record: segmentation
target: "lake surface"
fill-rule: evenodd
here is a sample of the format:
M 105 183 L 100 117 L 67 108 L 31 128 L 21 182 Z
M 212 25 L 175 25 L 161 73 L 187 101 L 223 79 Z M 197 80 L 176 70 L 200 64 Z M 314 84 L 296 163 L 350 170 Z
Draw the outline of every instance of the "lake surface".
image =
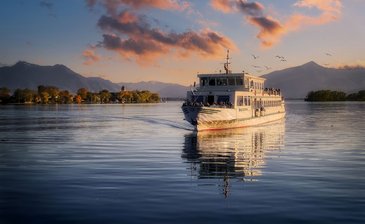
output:
M 310 103 L 288 100 L 286 121 L 260 127 L 195 134 L 192 127 L 184 121 L 179 102 L 151 105 L 114 105 L 0 106 L 0 223 L 212 223 L 365 223 L 365 103 Z

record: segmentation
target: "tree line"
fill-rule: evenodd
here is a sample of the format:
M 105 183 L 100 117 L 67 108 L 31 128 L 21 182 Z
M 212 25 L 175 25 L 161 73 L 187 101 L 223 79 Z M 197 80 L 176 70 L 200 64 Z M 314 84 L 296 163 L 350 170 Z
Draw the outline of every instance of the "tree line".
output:
M 305 101 L 365 101 L 365 90 L 362 90 L 357 93 L 346 94 L 345 92 L 339 91 L 324 90 L 320 90 L 318 91 L 312 91 L 308 93 L 305 99 Z
M 0 88 L 0 103 L 3 104 L 13 103 L 24 104 L 80 104 L 84 103 L 91 104 L 125 103 L 155 103 L 160 102 L 159 94 L 144 90 L 140 91 L 136 90 L 130 91 L 126 91 L 123 86 L 119 92 L 110 92 L 105 89 L 98 92 L 91 92 L 85 88 L 78 89 L 77 93 L 73 94 L 66 90 L 62 90 L 54 86 L 47 86 L 39 85 L 36 91 L 27 88 L 23 89 L 17 89 L 11 94 L 11 90 L 6 87 Z

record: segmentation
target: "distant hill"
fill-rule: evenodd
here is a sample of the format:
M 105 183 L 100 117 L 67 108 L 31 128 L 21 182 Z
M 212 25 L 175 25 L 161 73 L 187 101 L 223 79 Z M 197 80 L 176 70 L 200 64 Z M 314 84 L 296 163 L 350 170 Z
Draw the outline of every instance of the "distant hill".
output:
M 152 92 L 156 92 L 160 94 L 161 97 L 180 98 L 185 98 L 186 96 L 186 92 L 190 89 L 189 87 L 177 84 L 170 83 L 166 83 L 154 81 L 147 81 L 149 82 L 128 83 L 119 83 L 120 86 L 124 86 L 128 90 L 148 90 Z
M 365 68 L 342 68 L 344 69 L 327 68 L 319 65 L 312 61 L 302 65 L 274 72 L 261 76 L 267 79 L 265 85 L 267 87 L 280 88 L 286 98 L 305 98 L 305 97 L 309 91 L 324 90 L 339 90 L 348 93 L 353 93 L 365 89 Z
M 21 61 L 12 66 L 8 66 L 0 67 L 0 87 L 6 87 L 12 90 L 19 88 L 37 89 L 38 85 L 55 86 L 63 90 L 68 90 L 75 93 L 80 88 L 84 87 L 93 92 L 97 92 L 104 89 L 111 91 L 120 91 L 120 86 L 108 80 L 105 80 L 97 77 L 87 78 L 73 71 L 64 65 L 42 66 Z
M 95 77 L 87 78 L 75 72 L 63 65 L 42 66 L 20 61 L 12 66 L 8 66 L 0 67 L 0 87 L 7 87 L 13 90 L 20 88 L 24 88 L 37 89 L 38 85 L 48 85 L 55 86 L 61 89 L 70 91 L 74 93 L 80 88 L 84 87 L 93 92 L 97 92 L 103 89 L 111 91 L 119 91 L 122 85 L 128 90 L 146 90 L 159 93 L 161 97 L 184 98 L 189 87 L 177 84 L 153 81 L 133 83 L 122 82 L 117 84 L 105 79 Z M 305 98 L 309 91 L 324 90 L 324 89 L 333 90 L 339 90 L 348 93 L 354 93 L 365 89 L 365 68 L 347 68 L 339 69 L 322 67 L 314 62 L 310 62 L 303 65 L 273 72 L 262 76 L 267 79 L 266 83 L 266 87 L 280 88 L 286 98 Z

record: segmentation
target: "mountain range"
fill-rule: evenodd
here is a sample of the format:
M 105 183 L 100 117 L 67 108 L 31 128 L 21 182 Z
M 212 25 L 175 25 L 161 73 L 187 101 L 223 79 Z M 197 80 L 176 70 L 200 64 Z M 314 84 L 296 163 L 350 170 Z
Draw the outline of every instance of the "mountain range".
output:
M 106 89 L 113 92 L 119 91 L 123 85 L 127 90 L 147 90 L 159 93 L 161 97 L 180 98 L 185 97 L 186 93 L 190 88 L 182 85 L 170 83 L 166 83 L 154 81 L 133 83 L 121 82 L 123 83 L 116 83 L 97 77 L 85 77 L 73 71 L 64 65 L 42 66 L 21 61 L 12 66 L 6 66 L 0 67 L 0 87 L 6 87 L 12 90 L 19 88 L 24 88 L 37 89 L 38 85 L 55 86 L 63 90 L 68 90 L 74 93 L 80 88 L 84 87 L 93 92 L 97 92 Z M 269 73 L 263 76 L 266 80 L 265 87 L 280 88 L 286 98 L 305 98 L 308 92 L 322 89 L 337 90 L 343 91 L 350 93 L 365 89 L 365 68 L 342 68 L 340 69 L 323 67 L 312 61 L 303 65 Z
M 120 85 L 111 82 L 111 81 L 96 77 L 87 78 L 75 72 L 63 65 L 58 64 L 51 66 L 42 66 L 21 61 L 12 66 L 5 66 L 0 68 L 0 87 L 6 87 L 12 90 L 19 88 L 27 88 L 36 90 L 39 85 L 51 86 L 55 86 L 63 90 L 68 90 L 74 93 L 76 93 L 78 89 L 84 87 L 91 91 L 99 91 L 103 89 L 107 89 L 110 91 L 120 91 Z
M 303 65 L 269 73 L 261 77 L 266 78 L 265 86 L 267 87 L 280 88 L 286 98 L 304 98 L 309 91 L 324 90 L 332 90 L 343 91 L 347 93 L 353 93 L 365 89 L 365 68 L 360 67 L 350 68 L 329 68 L 321 66 L 312 61 Z

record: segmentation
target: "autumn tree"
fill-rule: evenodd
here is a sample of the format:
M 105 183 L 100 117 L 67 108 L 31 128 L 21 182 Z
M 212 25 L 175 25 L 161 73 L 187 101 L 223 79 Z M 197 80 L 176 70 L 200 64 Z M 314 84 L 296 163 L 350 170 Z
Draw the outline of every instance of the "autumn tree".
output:
M 79 90 L 78 88 L 77 95 L 79 95 L 83 101 L 86 101 L 87 100 L 88 92 L 89 92 L 88 89 L 84 88 L 80 88 Z
M 81 96 L 80 95 L 76 95 L 74 98 L 74 102 L 78 104 L 81 104 L 82 100 Z
M 68 92 L 70 91 L 64 90 L 60 92 L 59 95 L 59 103 L 66 104 L 72 103 L 73 99 L 72 95 Z

